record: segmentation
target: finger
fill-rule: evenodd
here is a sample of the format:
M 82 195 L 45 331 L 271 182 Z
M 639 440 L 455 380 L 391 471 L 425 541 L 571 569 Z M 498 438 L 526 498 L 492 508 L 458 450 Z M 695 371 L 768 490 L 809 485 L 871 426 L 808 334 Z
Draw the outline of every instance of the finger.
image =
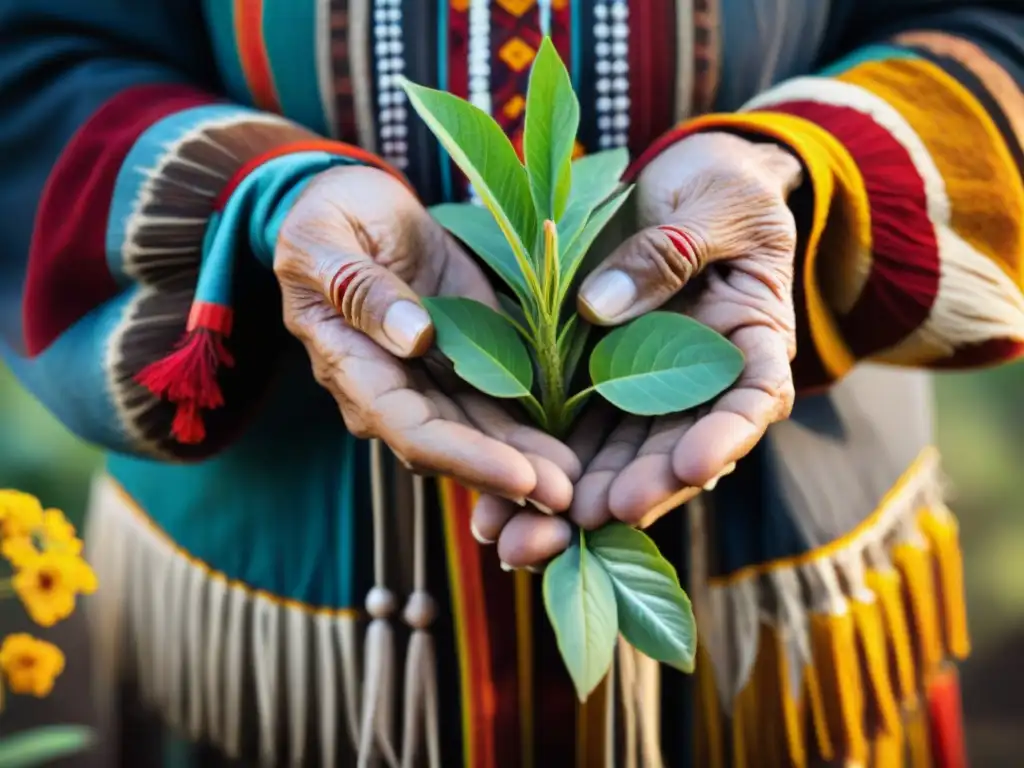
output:
M 521 501 L 534 494 L 538 479 L 532 463 L 518 450 L 486 435 L 466 424 L 441 419 L 434 404 L 418 392 L 410 389 L 401 389 L 383 395 L 374 401 L 371 411 L 378 425 L 377 433 L 404 463 L 423 474 L 440 474 L 453 477 L 478 490 Z
M 787 338 L 784 334 L 766 326 L 753 326 L 736 331 L 730 338 L 745 355 L 745 369 L 737 383 L 713 405 L 709 414 L 700 419 L 676 444 L 672 457 L 673 471 L 680 480 L 688 485 L 701 487 L 720 474 L 732 463 L 745 456 L 762 437 L 770 424 L 788 417 L 793 405 L 794 393 Z
M 672 462 L 673 448 L 693 425 L 694 419 L 692 414 L 668 418 L 658 419 L 635 457 L 615 478 L 609 490 L 609 507 L 612 515 L 621 521 L 635 526 L 654 509 L 687 487 L 674 473 Z
M 424 292 L 444 296 L 458 296 L 472 299 L 497 310 L 499 306 L 495 292 L 485 274 L 478 264 L 447 234 L 443 234 L 445 246 L 445 260 L 440 266 L 440 274 L 433 290 L 425 290 Z M 418 287 L 414 281 L 413 288 Z
M 540 511 L 547 514 L 560 513 L 565 511 L 569 508 L 573 498 L 574 490 L 572 482 L 563 470 L 553 462 L 542 456 L 530 453 L 523 454 L 533 467 L 537 480 L 534 490 L 529 494 L 527 501 Z
M 440 272 L 436 265 L 447 260 L 448 239 L 405 186 L 396 179 L 377 170 L 347 168 L 321 174 L 309 186 L 286 218 L 276 243 L 274 267 L 284 287 L 304 287 L 319 293 L 349 326 L 363 332 L 393 354 L 406 358 L 422 354 L 433 342 L 433 326 L 410 283 Z
M 583 283 L 578 295 L 578 310 L 589 322 L 599 325 L 616 325 L 641 315 L 660 306 L 677 293 L 707 262 L 708 244 L 690 227 L 679 225 L 663 225 L 644 229 L 619 246 Z
M 581 464 L 575 452 L 556 438 L 518 421 L 499 404 L 488 398 L 477 393 L 467 392 L 458 396 L 458 403 L 464 410 L 472 423 L 487 435 L 518 449 L 523 452 L 540 457 L 555 465 L 570 482 L 578 479 L 582 470 Z
M 485 545 L 496 543 L 503 528 L 519 508 L 514 502 L 490 495 L 480 495 L 471 515 L 471 533 L 478 542 Z
M 648 433 L 648 420 L 631 416 L 626 418 L 614 429 L 588 466 L 582 478 L 577 483 L 569 516 L 572 521 L 585 530 L 597 529 L 611 518 L 609 502 L 609 489 L 620 472 L 633 461 Z
M 568 440 L 568 446 L 578 458 L 581 466 L 586 467 L 590 464 L 596 453 L 604 443 L 607 436 L 617 423 L 618 419 L 616 412 L 606 401 L 596 398 L 592 398 L 592 402 L 587 406 L 584 415 L 573 429 Z
M 542 564 L 564 551 L 571 541 L 572 529 L 563 516 L 548 516 L 538 512 L 522 511 L 513 516 L 505 525 L 498 538 L 498 554 L 501 561 L 513 568 L 524 568 Z
M 451 476 L 477 489 L 509 498 L 522 500 L 533 493 L 537 483 L 537 476 L 532 464 L 520 451 L 481 432 L 472 426 L 443 418 L 437 404 L 416 389 L 404 366 L 367 337 L 341 324 L 329 320 L 302 324 L 293 330 L 309 349 L 316 379 L 335 396 L 349 431 L 358 437 L 377 437 L 384 441 L 402 462 L 423 474 L 441 474 Z

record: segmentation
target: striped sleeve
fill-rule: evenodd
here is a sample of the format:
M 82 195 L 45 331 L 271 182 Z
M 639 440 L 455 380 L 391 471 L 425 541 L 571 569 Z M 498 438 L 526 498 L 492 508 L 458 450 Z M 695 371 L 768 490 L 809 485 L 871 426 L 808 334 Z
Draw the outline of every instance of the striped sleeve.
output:
M 799 316 L 798 355 L 793 368 L 802 389 L 824 385 L 841 377 L 859 360 L 939 368 L 981 366 L 1016 358 L 1024 352 L 1024 181 L 1024 98 L 1020 89 L 1024 47 L 1010 35 L 995 47 L 950 30 L 910 28 L 862 48 L 817 74 L 783 82 L 750 101 L 738 114 L 704 116 L 681 126 L 663 141 L 675 141 L 695 131 L 726 130 L 785 143 L 803 162 L 806 182 L 792 200 L 801 234 L 795 295 Z M 1004 13 L 1024 31 L 1021 14 Z
M 276 285 L 270 269 L 276 230 L 289 205 L 312 174 L 341 163 L 384 164 L 352 146 L 324 139 L 280 116 L 224 102 L 213 87 L 202 87 L 185 71 L 168 68 L 157 44 L 152 62 L 127 59 L 119 49 L 105 50 L 112 34 L 68 40 L 61 24 L 35 17 L 37 36 L 15 34 L 27 22 L 15 12 L 0 11 L 0 99 L 11 111 L 0 126 L 0 168 L 5 182 L 0 193 L 0 260 L 6 289 L 16 285 L 18 313 L 0 314 L 0 351 L 19 379 L 75 433 L 110 449 L 168 459 L 196 459 L 216 451 L 240 430 L 264 392 L 284 334 Z M 113 23 L 100 12 L 112 3 L 101 0 L 89 6 L 98 16 L 88 19 L 96 30 Z M 55 18 L 66 6 L 58 0 L 38 0 Z M 140 18 L 135 39 L 137 51 L 149 22 Z M 151 6 L 159 24 L 162 2 Z M 70 13 L 90 13 L 75 3 Z

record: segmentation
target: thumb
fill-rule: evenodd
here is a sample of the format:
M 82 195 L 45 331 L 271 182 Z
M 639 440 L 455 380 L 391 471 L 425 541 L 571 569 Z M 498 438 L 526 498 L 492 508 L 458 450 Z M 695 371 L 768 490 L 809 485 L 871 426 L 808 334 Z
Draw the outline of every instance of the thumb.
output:
M 375 170 L 376 176 L 342 179 L 346 184 L 335 184 L 336 178 L 326 174 L 310 186 L 286 217 L 276 244 L 274 268 L 283 289 L 291 294 L 286 305 L 293 312 L 308 312 L 329 306 L 344 323 L 370 337 L 374 342 L 398 357 L 412 357 L 424 354 L 433 342 L 434 328 L 413 286 L 426 274 L 435 272 L 434 263 L 447 261 L 444 239 L 425 237 L 427 215 L 413 198 L 386 186 L 378 197 L 391 202 L 385 216 L 378 209 L 361 210 L 358 203 L 348 199 L 360 180 L 365 193 L 367 184 L 397 184 Z
M 324 295 L 345 323 L 369 336 L 379 345 L 398 357 L 416 357 L 426 352 L 433 342 L 434 332 L 430 318 L 416 294 L 402 279 L 385 267 L 362 253 L 338 253 L 323 276 L 322 289 Z
M 642 230 L 621 244 L 583 283 L 578 294 L 578 310 L 589 322 L 599 325 L 616 325 L 637 317 L 660 306 L 677 293 L 707 262 L 709 249 L 706 240 L 688 226 L 672 224 L 652 227 Z

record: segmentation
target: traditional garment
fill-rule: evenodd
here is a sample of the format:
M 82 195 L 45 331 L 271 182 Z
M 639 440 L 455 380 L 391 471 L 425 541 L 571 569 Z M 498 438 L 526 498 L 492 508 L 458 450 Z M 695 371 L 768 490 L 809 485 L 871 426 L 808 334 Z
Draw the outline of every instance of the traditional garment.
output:
M 932 442 L 927 375 L 891 366 L 965 367 L 1014 359 L 1024 343 L 1022 276 L 1024 13 L 1013 4 L 910 0 L 259 0 L 9 0 L 0 4 L 0 286 L 4 356 L 17 375 L 72 431 L 111 450 L 92 500 L 89 545 L 102 587 L 93 607 L 101 680 L 136 679 L 144 702 L 189 738 L 266 765 L 582 766 L 963 765 L 956 677 L 949 660 L 968 653 L 956 522 L 943 503 L 941 469 Z M 680 569 L 696 607 L 702 642 L 695 677 L 664 671 L 623 644 L 609 678 L 583 707 L 577 704 L 540 605 L 536 577 L 505 573 L 469 533 L 472 494 L 447 479 L 429 487 L 394 466 L 386 451 L 347 435 L 332 399 L 314 383 L 303 351 L 284 331 L 271 265 L 276 232 L 291 202 L 313 174 L 341 163 L 365 163 L 405 175 L 426 203 L 473 197 L 471 189 L 403 99 L 397 77 L 450 90 L 492 113 L 515 140 L 520 135 L 529 65 L 547 31 L 570 68 L 583 113 L 579 152 L 627 145 L 643 167 L 664 146 L 696 131 L 722 130 L 786 145 L 802 160 L 806 181 L 790 201 L 799 223 L 797 409 L 714 492 L 654 525 L 652 533 Z

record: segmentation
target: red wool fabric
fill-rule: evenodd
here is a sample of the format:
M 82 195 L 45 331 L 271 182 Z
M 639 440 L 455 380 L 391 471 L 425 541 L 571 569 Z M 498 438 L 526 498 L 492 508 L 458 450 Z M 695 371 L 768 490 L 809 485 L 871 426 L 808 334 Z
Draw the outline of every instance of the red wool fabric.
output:
M 908 151 L 885 129 L 864 113 L 851 108 L 803 101 L 773 105 L 770 110 L 802 117 L 824 128 L 843 144 L 861 171 L 870 207 L 873 258 L 870 273 L 862 291 L 851 310 L 837 320 L 840 332 L 856 358 L 864 358 L 899 343 L 926 321 L 939 290 L 940 260 L 934 222 L 930 220 L 924 183 Z
M 37 210 L 24 292 L 23 325 L 27 352 L 31 357 L 39 354 L 83 316 L 117 294 L 119 288 L 109 270 L 106 255 L 106 235 L 111 199 L 119 170 L 133 145 L 149 126 L 175 112 L 217 101 L 214 97 L 185 85 L 160 84 L 128 88 L 107 101 L 75 134 L 51 170 Z

